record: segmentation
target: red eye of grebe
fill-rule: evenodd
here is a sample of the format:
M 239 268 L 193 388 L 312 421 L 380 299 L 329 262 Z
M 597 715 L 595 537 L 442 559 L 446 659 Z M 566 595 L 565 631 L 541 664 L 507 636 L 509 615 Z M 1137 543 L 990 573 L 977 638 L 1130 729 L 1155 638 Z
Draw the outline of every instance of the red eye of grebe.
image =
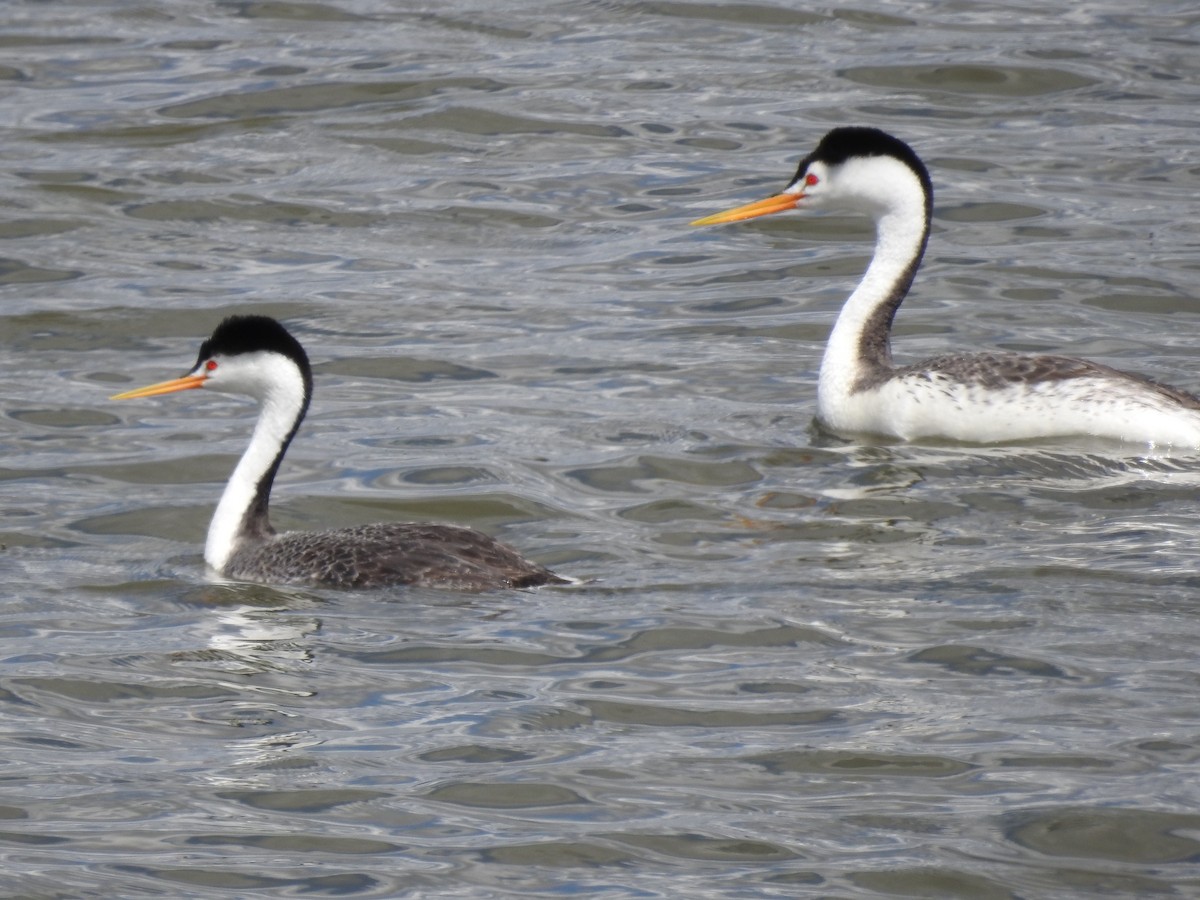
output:
M 819 183 L 819 178 L 814 174 L 810 173 L 805 176 L 804 183 L 806 187 L 810 187 L 814 186 Z
M 215 371 L 218 367 L 217 361 L 210 360 L 205 363 L 205 369 L 207 372 L 211 372 Z

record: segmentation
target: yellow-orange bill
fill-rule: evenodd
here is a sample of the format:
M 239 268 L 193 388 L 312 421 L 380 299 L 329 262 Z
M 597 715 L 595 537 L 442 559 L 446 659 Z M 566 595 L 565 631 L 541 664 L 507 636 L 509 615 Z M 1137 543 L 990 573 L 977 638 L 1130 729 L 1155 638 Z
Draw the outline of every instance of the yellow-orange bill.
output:
M 158 383 L 112 396 L 108 399 L 119 400 L 153 396 L 191 389 L 200 388 L 207 379 L 207 375 L 187 375 L 182 377 Z
M 798 194 L 781 193 L 776 195 L 719 213 L 698 219 L 690 223 L 694 226 L 720 224 L 748 219 L 771 214 L 795 208 L 802 195 Z

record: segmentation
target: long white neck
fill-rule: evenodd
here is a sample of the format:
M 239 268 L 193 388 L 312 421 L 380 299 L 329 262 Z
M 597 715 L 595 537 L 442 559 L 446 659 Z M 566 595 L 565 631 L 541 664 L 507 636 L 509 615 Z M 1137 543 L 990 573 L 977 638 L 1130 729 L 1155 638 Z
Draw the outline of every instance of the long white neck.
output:
M 282 377 L 262 378 L 262 390 L 253 393 L 261 398 L 261 410 L 248 447 L 232 473 L 211 520 L 205 547 L 205 561 L 215 570 L 222 571 L 233 552 L 246 542 L 261 542 L 274 534 L 268 515 L 268 504 L 274 477 L 282 458 L 306 411 L 308 398 L 298 371 L 290 362 L 281 359 L 276 365 L 291 367 Z
M 822 410 L 878 380 L 891 371 L 890 333 L 894 315 L 907 293 L 921 261 L 929 233 L 929 200 L 914 177 L 908 185 L 897 185 L 887 198 L 882 210 L 875 208 L 876 240 L 873 258 L 858 286 L 844 304 L 828 340 L 820 371 L 817 404 Z

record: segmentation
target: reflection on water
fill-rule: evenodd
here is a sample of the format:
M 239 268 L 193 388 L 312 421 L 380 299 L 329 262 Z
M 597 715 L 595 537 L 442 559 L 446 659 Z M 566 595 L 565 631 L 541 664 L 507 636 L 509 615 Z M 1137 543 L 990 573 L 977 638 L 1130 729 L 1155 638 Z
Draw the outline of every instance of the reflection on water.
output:
M 835 124 L 874 123 L 907 138 L 931 164 L 938 196 L 930 258 L 896 324 L 898 360 L 967 347 L 1085 355 L 1195 390 L 1196 10 L 1176 1 L 1141 12 L 1101 1 L 1065 13 L 997 3 L 798 11 L 770 5 L 657 2 L 446 4 L 429 11 L 379 4 L 252 2 L 199 6 L 171 1 L 154 6 L 41 4 L 12 8 L 1 31 L 7 205 L 0 219 L 0 293 L 3 297 L 0 660 L 5 792 L 0 805 L 2 882 L 12 896 L 537 896 L 568 893 L 630 897 L 1183 895 L 1197 885 L 1195 460 L 1082 443 L 992 448 L 848 444 L 812 428 L 816 371 L 828 327 L 870 252 L 867 224 L 851 217 L 799 217 L 702 233 L 685 222 L 781 183 L 814 140 Z M 284 319 L 312 351 L 317 384 L 312 412 L 279 477 L 274 518 L 291 529 L 405 518 L 460 522 L 493 532 L 585 585 L 530 593 L 322 592 L 209 582 L 199 553 L 209 514 L 251 426 L 253 406 L 225 396 L 110 408 L 109 394 L 180 371 L 220 317 L 250 310 Z

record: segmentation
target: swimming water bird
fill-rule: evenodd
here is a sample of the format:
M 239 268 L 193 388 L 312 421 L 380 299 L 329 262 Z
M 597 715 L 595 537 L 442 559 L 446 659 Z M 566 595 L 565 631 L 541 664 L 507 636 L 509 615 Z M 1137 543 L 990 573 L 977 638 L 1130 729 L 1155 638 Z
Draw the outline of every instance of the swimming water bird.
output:
M 201 388 L 251 396 L 262 407 L 250 443 L 230 478 L 209 526 L 204 557 L 213 569 L 231 580 L 354 588 L 405 585 L 435 587 L 472 591 L 568 583 L 547 569 L 522 558 L 513 548 L 470 528 L 438 524 L 384 523 L 317 532 L 276 533 L 269 522 L 268 506 L 273 480 L 285 453 L 310 405 L 313 374 L 304 348 L 277 320 L 257 314 L 227 317 L 201 346 L 195 366 L 185 376 L 116 395 L 111 399 L 130 399 Z
M 906 143 L 880 130 L 866 127 L 844 127 L 831 130 L 799 165 L 796 175 L 780 194 L 692 222 L 701 226 L 743 220 L 793 209 L 834 209 L 866 214 L 875 221 L 875 253 L 861 281 L 845 303 L 830 334 L 819 373 L 817 421 L 837 434 L 873 434 L 909 440 L 934 439 L 986 443 L 1072 436 L 1091 436 L 1159 446 L 1200 447 L 1200 397 L 1147 379 L 1079 358 L 999 352 L 940 356 L 912 365 L 894 366 L 889 345 L 893 318 L 913 282 L 929 238 L 932 207 L 932 184 L 925 165 Z

